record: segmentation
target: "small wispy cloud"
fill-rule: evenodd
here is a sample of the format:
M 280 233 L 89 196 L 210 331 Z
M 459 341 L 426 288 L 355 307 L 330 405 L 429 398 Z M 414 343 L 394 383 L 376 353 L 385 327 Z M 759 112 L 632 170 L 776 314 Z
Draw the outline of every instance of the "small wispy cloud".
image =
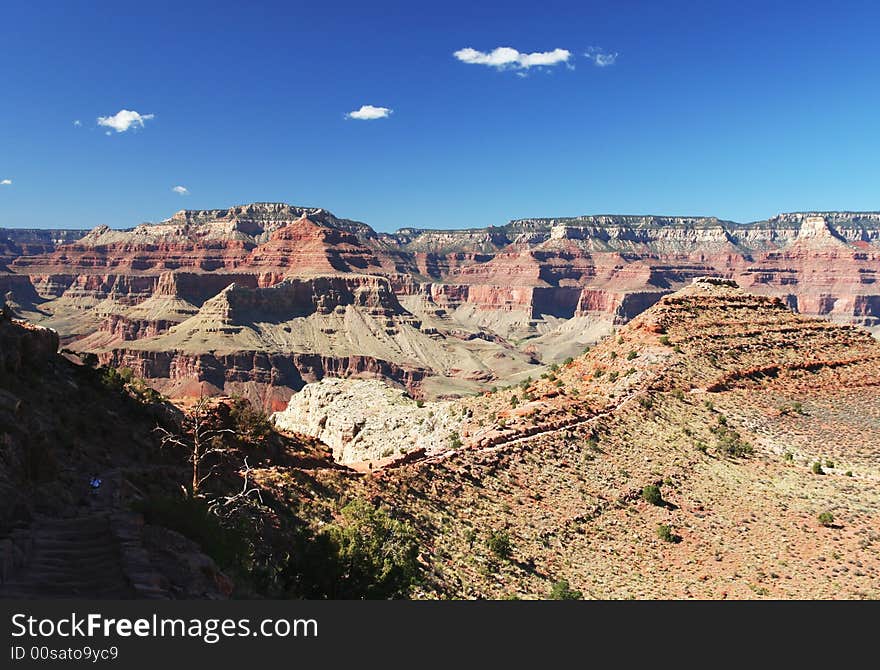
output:
M 371 105 L 363 105 L 357 110 L 348 113 L 344 116 L 349 119 L 364 120 L 372 120 L 386 118 L 394 111 L 385 107 L 378 107 Z
M 155 114 L 141 114 L 136 111 L 122 109 L 114 115 L 105 117 L 98 117 L 97 122 L 99 126 L 107 127 L 112 129 L 119 133 L 125 132 L 132 128 L 143 128 L 145 121 L 153 119 Z M 108 130 L 107 134 L 111 134 Z
M 594 65 L 598 67 L 605 67 L 613 65 L 616 61 L 618 56 L 618 52 L 608 52 L 600 47 L 589 47 L 584 54 L 585 57 L 593 61 Z
M 0 185 L 12 185 L 12 180 L 7 178 L 5 179 L 0 180 Z
M 186 187 L 179 185 L 172 187 L 172 191 L 177 194 L 183 196 L 189 195 L 189 191 Z
M 460 61 L 467 64 L 483 65 L 500 69 L 528 69 L 534 67 L 548 67 L 567 62 L 572 55 L 568 50 L 557 48 L 552 51 L 525 53 L 510 47 L 498 47 L 489 52 L 484 52 L 468 47 L 454 52 L 453 56 Z
M 75 127 L 80 127 L 82 126 L 82 122 L 78 119 L 76 120 L 74 120 L 72 124 Z

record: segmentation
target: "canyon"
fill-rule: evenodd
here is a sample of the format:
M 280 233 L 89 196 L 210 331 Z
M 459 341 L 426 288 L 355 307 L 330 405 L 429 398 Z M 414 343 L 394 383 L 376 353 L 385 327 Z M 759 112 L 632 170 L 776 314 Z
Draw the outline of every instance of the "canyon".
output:
M 326 377 L 379 378 L 421 399 L 455 398 L 524 379 L 579 353 L 700 275 L 728 277 L 753 294 L 778 297 L 790 310 L 880 332 L 880 213 L 814 212 L 783 214 L 764 221 L 740 224 L 711 217 L 593 216 L 519 219 L 502 226 L 456 230 L 401 229 L 394 233 L 377 232 L 367 224 L 337 217 L 326 210 L 275 203 L 256 203 L 217 210 L 184 210 L 163 221 L 119 231 L 102 225 L 90 231 L 0 229 L 0 296 L 15 314 L 56 331 L 63 347 L 79 354 L 95 354 L 101 363 L 129 368 L 167 396 L 237 393 L 270 410 L 282 410 L 293 393 Z

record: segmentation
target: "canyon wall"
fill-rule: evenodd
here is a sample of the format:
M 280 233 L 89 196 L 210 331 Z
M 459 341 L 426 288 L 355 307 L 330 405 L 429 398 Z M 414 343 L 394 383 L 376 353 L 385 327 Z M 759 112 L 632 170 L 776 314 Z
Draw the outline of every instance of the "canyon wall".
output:
M 880 330 L 880 213 L 812 212 L 784 214 L 762 221 L 742 225 L 716 218 L 608 215 L 514 220 L 503 226 L 457 230 L 406 228 L 394 233 L 377 233 L 365 223 L 338 218 L 326 210 L 275 203 L 256 203 L 223 209 L 181 211 L 164 221 L 120 231 L 101 226 L 89 231 L 0 231 L 0 295 L 28 319 L 56 329 L 65 344 L 98 354 L 103 361 L 135 368 L 145 376 L 175 383 L 188 377 L 220 388 L 234 384 L 281 385 L 289 392 L 324 376 L 374 375 L 394 380 L 418 392 L 420 382 L 430 376 L 469 377 L 490 383 L 525 370 L 551 351 L 540 343 L 566 339 L 561 323 L 580 318 L 587 324 L 622 324 L 698 276 L 711 275 L 734 279 L 749 292 L 777 296 L 799 312 Z M 475 353 L 475 339 L 497 347 Z

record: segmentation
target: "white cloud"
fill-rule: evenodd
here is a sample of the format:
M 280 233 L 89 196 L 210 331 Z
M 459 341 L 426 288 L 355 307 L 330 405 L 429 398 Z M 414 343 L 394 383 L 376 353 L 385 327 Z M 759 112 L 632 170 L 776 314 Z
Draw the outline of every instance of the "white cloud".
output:
M 183 196 L 189 195 L 189 190 L 185 187 L 180 185 L 176 185 L 178 186 L 175 186 L 171 189 L 173 192 Z
M 610 53 L 605 51 L 599 47 L 589 47 L 584 55 L 588 59 L 592 60 L 595 65 L 599 67 L 606 67 L 614 64 L 618 56 L 618 52 Z
M 370 120 L 386 118 L 394 111 L 385 107 L 378 107 L 371 105 L 363 105 L 359 109 L 346 114 L 346 118 L 350 119 L 365 120 Z
M 544 52 L 522 53 L 512 47 L 498 47 L 487 53 L 468 47 L 454 52 L 454 57 L 460 61 L 469 64 L 484 65 L 501 69 L 513 68 L 518 69 L 527 69 L 533 67 L 540 67 L 551 66 L 567 62 L 571 55 L 568 50 L 557 48 L 551 51 Z
M 80 127 L 82 126 L 82 122 L 78 119 L 73 121 L 73 126 L 76 127 Z
M 12 180 L 10 179 L 2 179 L 4 180 L 0 180 L 0 185 L 12 185 Z
M 155 114 L 141 114 L 135 111 L 127 110 L 123 109 L 113 116 L 103 117 L 98 117 L 97 122 L 99 126 L 103 126 L 114 129 L 118 134 L 124 132 L 132 128 L 144 127 L 144 122 L 154 118 Z

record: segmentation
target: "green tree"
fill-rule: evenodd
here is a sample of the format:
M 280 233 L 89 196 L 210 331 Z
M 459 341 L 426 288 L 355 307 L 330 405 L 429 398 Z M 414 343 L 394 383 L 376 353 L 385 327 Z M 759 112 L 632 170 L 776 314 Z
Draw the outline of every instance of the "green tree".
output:
M 418 542 L 416 534 L 409 524 L 393 518 L 383 509 L 379 509 L 365 500 L 356 498 L 342 508 L 340 518 L 325 529 L 324 533 L 329 539 L 334 551 L 338 574 L 336 597 L 350 599 L 383 599 L 407 597 L 418 576 Z

